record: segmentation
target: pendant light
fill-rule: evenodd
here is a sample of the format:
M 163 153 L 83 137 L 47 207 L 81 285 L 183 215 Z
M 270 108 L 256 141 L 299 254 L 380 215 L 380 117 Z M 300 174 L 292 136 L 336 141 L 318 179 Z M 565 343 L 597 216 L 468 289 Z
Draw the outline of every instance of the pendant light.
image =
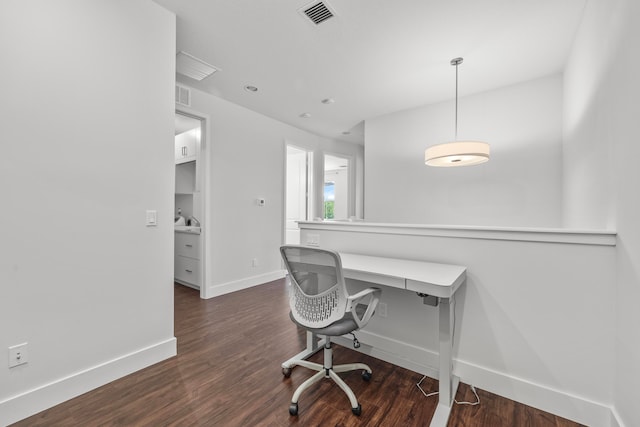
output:
M 455 106 L 455 141 L 435 145 L 428 147 L 425 151 L 425 164 L 429 166 L 444 167 L 449 167 L 473 165 L 483 163 L 489 160 L 490 152 L 490 147 L 488 143 L 477 141 L 471 141 L 467 140 L 459 141 L 457 137 L 458 107 L 458 66 L 463 62 L 463 58 L 453 58 L 450 63 L 456 67 L 456 83 Z

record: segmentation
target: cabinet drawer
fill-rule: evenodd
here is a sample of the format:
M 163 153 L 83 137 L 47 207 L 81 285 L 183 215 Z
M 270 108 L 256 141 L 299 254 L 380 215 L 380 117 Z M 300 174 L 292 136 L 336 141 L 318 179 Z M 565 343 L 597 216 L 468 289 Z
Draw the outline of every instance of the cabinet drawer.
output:
M 181 233 L 176 232 L 175 235 L 175 255 L 179 255 L 196 259 L 200 259 L 200 235 L 195 234 Z
M 200 261 L 195 259 L 179 256 L 174 256 L 174 275 L 175 279 L 199 286 L 201 281 L 200 276 Z

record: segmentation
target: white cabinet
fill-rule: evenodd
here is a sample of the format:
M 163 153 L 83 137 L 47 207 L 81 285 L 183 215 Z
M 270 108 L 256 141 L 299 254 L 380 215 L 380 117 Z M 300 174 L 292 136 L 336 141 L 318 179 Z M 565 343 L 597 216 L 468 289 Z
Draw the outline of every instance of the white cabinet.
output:
M 174 278 L 176 282 L 199 289 L 201 285 L 201 271 L 200 264 L 201 260 L 200 249 L 200 234 L 176 232 L 175 237 L 174 270 Z
M 185 257 L 175 256 L 174 264 L 175 274 L 174 280 L 179 283 L 199 289 L 200 287 L 200 262 L 201 261 Z
M 175 163 L 179 164 L 196 160 L 197 156 L 197 145 L 196 143 L 198 139 L 199 129 L 193 129 L 175 136 Z

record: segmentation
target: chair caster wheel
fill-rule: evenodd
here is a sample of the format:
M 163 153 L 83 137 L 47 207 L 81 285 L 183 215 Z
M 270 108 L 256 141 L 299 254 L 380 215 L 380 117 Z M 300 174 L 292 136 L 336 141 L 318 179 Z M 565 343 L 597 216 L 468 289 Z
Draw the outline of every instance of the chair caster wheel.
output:
M 363 380 L 368 381 L 371 379 L 372 375 L 373 374 L 369 372 L 365 370 L 363 370 L 361 375 Z
M 292 369 L 290 368 L 282 368 L 282 372 L 283 376 L 287 378 L 290 377 Z
M 352 408 L 352 413 L 357 416 L 360 416 L 362 411 L 361 405 L 359 403 L 358 406 L 356 408 Z
M 296 403 L 291 403 L 289 407 L 289 411 L 290 415 L 294 416 L 298 414 L 298 404 Z

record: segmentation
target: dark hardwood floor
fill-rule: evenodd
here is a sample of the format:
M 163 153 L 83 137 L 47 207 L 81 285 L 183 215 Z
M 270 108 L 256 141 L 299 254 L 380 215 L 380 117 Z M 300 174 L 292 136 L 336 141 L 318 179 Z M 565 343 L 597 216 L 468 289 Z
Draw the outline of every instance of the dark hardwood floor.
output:
M 175 334 L 178 339 L 178 356 L 125 377 L 19 422 L 14 426 L 310 426 L 428 426 L 436 405 L 437 397 L 425 398 L 415 385 L 422 375 L 335 345 L 334 363 L 361 361 L 370 365 L 374 373 L 370 382 L 363 381 L 358 372 L 341 374 L 352 388 L 362 406 L 362 416 L 352 416 L 348 399 L 332 381 L 323 381 L 303 394 L 299 403 L 299 416 L 289 416 L 288 407 L 293 390 L 312 373 L 301 367 L 295 368 L 290 378 L 283 378 L 280 363 L 304 348 L 305 336 L 289 319 L 284 279 L 249 289 L 208 300 L 200 300 L 197 290 L 175 285 Z M 478 389 L 481 402 L 479 406 L 454 405 L 449 426 L 564 426 L 579 426 L 572 422 Z M 460 384 L 457 400 L 472 401 L 476 398 L 467 385 Z M 422 385 L 425 390 L 437 390 L 437 381 L 426 378 Z M 321 361 L 322 352 L 313 356 L 313 360 Z

